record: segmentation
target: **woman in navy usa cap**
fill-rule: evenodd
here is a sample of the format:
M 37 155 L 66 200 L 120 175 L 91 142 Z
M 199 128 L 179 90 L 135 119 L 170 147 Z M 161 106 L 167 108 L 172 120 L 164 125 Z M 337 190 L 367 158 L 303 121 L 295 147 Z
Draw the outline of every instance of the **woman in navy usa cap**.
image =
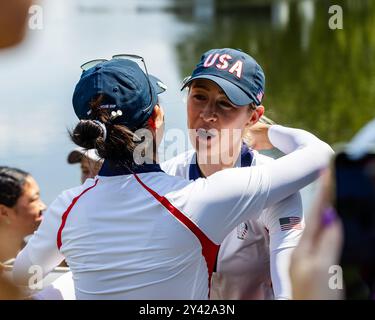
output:
M 327 166 L 332 150 L 328 145 L 305 131 L 277 126 L 268 127 L 266 131 L 269 141 L 288 155 L 269 164 L 256 167 L 237 168 L 218 172 L 208 177 L 191 181 L 164 173 L 158 164 L 156 152 L 163 128 L 164 120 L 163 110 L 158 104 L 157 94 L 162 92 L 163 83 L 142 70 L 132 59 L 116 59 L 104 61 L 85 69 L 75 89 L 73 100 L 74 109 L 80 121 L 71 133 L 72 139 L 77 145 L 86 148 L 95 148 L 104 162 L 98 176 L 93 179 L 87 179 L 83 185 L 62 192 L 50 206 L 40 227 L 17 257 L 14 267 L 14 278 L 21 284 L 28 284 L 30 265 L 40 265 L 44 277 L 65 258 L 73 274 L 76 299 L 207 299 L 209 295 L 209 285 L 219 246 L 224 239 L 240 222 L 257 217 L 262 210 L 287 197 L 315 179 L 321 169 Z
M 274 147 L 259 137 L 259 122 L 264 112 L 263 99 L 265 87 L 265 75 L 260 65 L 249 55 L 242 51 L 230 48 L 210 49 L 204 53 L 192 74 L 182 85 L 187 91 L 188 126 L 190 130 L 190 139 L 194 148 L 161 164 L 163 170 L 169 174 L 182 176 L 190 180 L 209 176 L 220 170 L 235 167 L 243 167 L 263 165 L 273 160 L 257 151 Z M 291 299 L 291 289 L 289 275 L 289 263 L 290 257 L 300 238 L 304 226 L 303 211 L 300 194 L 296 193 L 269 207 L 261 213 L 258 219 L 252 218 L 243 222 L 231 231 L 222 243 L 219 251 L 216 268 L 212 278 L 211 299 Z M 252 136 L 252 148 L 245 143 L 248 133 Z M 215 149 L 218 149 L 219 158 L 215 154 Z M 215 156 L 206 158 L 206 154 Z M 227 140 L 225 134 L 231 136 Z

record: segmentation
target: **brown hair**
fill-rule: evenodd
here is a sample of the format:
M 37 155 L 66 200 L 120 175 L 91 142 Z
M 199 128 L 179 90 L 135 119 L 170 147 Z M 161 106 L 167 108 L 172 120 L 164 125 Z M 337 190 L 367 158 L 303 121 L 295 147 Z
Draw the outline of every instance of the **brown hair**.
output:
M 257 105 L 253 102 L 249 104 L 249 107 L 250 111 L 253 111 L 257 109 Z
M 98 120 L 104 124 L 107 132 L 106 139 L 104 139 L 104 134 L 102 126 L 93 120 L 81 120 L 72 131 L 69 131 L 71 139 L 74 143 L 86 149 L 96 149 L 99 156 L 111 162 L 112 164 L 124 166 L 131 168 L 134 164 L 133 153 L 137 145 L 142 141 L 135 135 L 133 131 L 123 124 L 117 123 L 110 120 L 110 110 L 108 109 L 100 108 L 101 104 L 105 97 L 104 95 L 100 95 L 90 103 L 91 111 L 90 118 Z M 144 125 L 139 128 L 148 128 L 149 119 Z
M 253 139 L 251 133 L 250 127 L 246 127 L 244 132 L 243 139 L 243 140 L 247 146 L 252 147 L 253 143 Z M 263 116 L 259 118 L 259 122 L 265 124 L 272 125 L 276 124 L 274 121 L 264 115 L 261 115 Z

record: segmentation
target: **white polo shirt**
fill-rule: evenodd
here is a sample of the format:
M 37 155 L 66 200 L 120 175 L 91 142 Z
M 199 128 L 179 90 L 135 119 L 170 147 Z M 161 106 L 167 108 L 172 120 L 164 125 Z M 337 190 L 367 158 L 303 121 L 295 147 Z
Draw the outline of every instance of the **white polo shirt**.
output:
M 327 166 L 332 150 L 328 145 L 305 131 L 277 126 L 272 126 L 269 131 L 271 142 L 285 153 L 290 154 L 268 165 L 244 168 L 235 168 L 219 172 L 206 179 L 188 181 L 182 178 L 170 176 L 160 170 L 159 165 L 148 165 L 134 169 L 134 174 L 126 170 L 112 170 L 105 161 L 99 175 L 95 180 L 89 179 L 81 186 L 63 192 L 49 207 L 39 228 L 16 259 L 13 272 L 16 282 L 28 285 L 30 265 L 39 265 L 46 275 L 65 258 L 72 270 L 76 299 L 208 299 L 210 276 L 213 269 L 219 245 L 230 232 L 242 221 L 258 218 L 261 211 L 287 197 L 315 179 L 321 169 Z M 296 169 L 300 163 L 306 164 L 300 169 Z

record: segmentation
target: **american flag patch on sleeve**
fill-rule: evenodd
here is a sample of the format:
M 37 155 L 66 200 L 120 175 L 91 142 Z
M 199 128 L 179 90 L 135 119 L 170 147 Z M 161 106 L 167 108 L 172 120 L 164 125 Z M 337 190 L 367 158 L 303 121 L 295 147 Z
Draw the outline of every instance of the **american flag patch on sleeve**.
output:
M 286 231 L 294 229 L 297 230 L 302 230 L 301 218 L 300 217 L 296 217 L 293 216 L 289 217 L 284 217 L 279 219 L 281 230 L 282 231 Z

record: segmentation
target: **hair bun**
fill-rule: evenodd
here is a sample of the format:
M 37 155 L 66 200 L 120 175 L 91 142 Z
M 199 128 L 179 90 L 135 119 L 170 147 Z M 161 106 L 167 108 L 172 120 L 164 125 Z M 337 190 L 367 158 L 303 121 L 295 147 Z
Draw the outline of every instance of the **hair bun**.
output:
M 96 148 L 97 140 L 103 137 L 103 130 L 101 126 L 96 123 L 92 120 L 80 120 L 76 127 L 70 135 L 73 142 L 79 146 L 87 149 L 91 149 Z

